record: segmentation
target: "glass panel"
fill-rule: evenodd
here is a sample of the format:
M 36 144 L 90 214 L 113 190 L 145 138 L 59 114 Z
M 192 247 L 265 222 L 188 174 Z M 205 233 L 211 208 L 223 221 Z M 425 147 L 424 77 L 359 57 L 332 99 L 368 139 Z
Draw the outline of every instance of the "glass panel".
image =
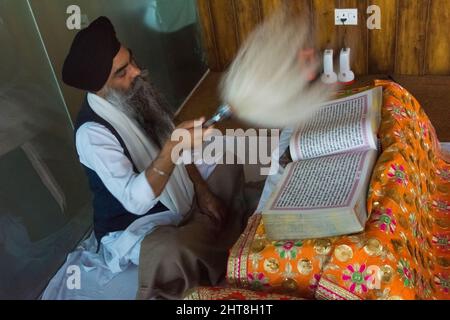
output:
M 196 0 L 70 0 L 31 0 L 30 2 L 51 60 L 61 85 L 68 108 L 73 118 L 76 116 L 83 98 L 83 92 L 69 87 L 63 84 L 60 77 L 63 61 L 78 30 L 69 30 L 66 26 L 66 21 L 69 16 L 66 12 L 67 7 L 71 5 L 78 5 L 81 11 L 83 27 L 102 15 L 110 18 L 116 30 L 119 39 L 123 45 L 131 48 L 140 66 L 149 70 L 151 78 L 166 97 L 175 110 L 178 108 L 207 70 L 201 44 L 200 32 L 197 14 Z
M 80 6 L 85 24 L 102 15 L 108 16 L 115 25 L 118 36 L 122 43 L 132 49 L 140 65 L 149 70 L 152 78 L 176 110 L 203 75 L 206 70 L 201 48 L 195 0 L 95 0 L 0 0 L 0 62 L 0 186 L 0 299 L 30 299 L 37 298 L 51 278 L 80 240 L 89 230 L 92 224 L 91 197 L 85 176 L 78 161 L 73 142 L 73 131 L 68 113 L 74 120 L 85 93 L 62 84 L 61 70 L 64 59 L 77 30 L 67 30 L 66 23 L 68 6 L 75 4 Z
M 65 260 L 67 253 L 71 251 L 90 227 L 92 220 L 90 209 L 91 202 L 86 179 L 78 162 L 73 144 L 73 132 L 64 103 L 27 2 L 23 0 L 0 0 L 0 62 L 0 157 L 0 299 L 33 299 L 38 297 L 54 274 Z

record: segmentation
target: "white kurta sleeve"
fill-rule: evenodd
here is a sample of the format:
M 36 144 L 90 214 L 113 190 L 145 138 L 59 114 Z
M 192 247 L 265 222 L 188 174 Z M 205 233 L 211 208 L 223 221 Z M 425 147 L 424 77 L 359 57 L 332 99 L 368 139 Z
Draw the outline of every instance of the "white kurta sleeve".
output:
M 114 197 L 122 204 L 127 211 L 137 215 L 142 215 L 149 211 L 158 201 L 145 175 L 145 172 L 138 174 L 134 172 L 133 165 L 125 154 L 117 138 L 103 125 L 93 122 L 87 122 L 78 129 L 76 135 L 76 147 L 79 157 L 81 163 L 97 173 L 101 180 Z

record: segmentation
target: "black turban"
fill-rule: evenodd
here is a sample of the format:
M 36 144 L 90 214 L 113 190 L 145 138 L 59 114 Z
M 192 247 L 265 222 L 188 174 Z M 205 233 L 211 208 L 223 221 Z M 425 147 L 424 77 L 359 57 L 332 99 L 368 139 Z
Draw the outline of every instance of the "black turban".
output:
M 107 17 L 99 17 L 86 28 L 78 32 L 73 41 L 72 45 L 63 65 L 62 78 L 66 84 L 82 90 L 94 92 L 98 91 L 104 86 L 107 81 L 111 71 L 114 58 L 120 49 L 121 45 L 117 38 L 113 25 Z

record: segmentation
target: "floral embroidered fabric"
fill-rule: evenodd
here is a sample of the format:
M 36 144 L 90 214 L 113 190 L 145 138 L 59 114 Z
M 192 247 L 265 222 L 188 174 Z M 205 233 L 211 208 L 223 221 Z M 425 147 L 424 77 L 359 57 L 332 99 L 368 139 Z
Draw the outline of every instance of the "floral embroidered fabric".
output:
M 298 300 L 300 299 L 291 296 L 278 294 L 274 294 L 243 289 L 235 288 L 211 287 L 197 287 L 187 292 L 185 296 L 184 300 Z
M 433 127 L 417 100 L 405 89 L 391 81 L 376 81 L 374 85 L 383 86 L 382 124 L 379 131 L 382 147 L 382 152 L 373 171 L 367 202 L 369 217 L 364 233 L 323 239 L 280 241 L 271 241 L 266 238 L 261 215 L 257 213 L 252 216 L 245 231 L 231 250 L 228 262 L 227 281 L 232 286 L 261 292 L 280 293 L 310 299 L 449 299 L 450 237 L 450 158 L 442 152 Z

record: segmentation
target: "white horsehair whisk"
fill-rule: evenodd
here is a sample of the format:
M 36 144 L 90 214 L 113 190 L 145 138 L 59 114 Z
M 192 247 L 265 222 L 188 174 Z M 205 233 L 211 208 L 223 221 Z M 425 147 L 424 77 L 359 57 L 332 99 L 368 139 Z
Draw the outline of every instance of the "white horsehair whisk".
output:
M 311 71 L 316 69 L 318 65 L 301 65 L 299 58 L 299 54 L 303 48 L 311 48 L 313 44 L 306 41 L 311 38 L 311 28 L 306 24 L 308 20 L 291 14 L 284 8 L 275 13 L 267 20 L 256 28 L 242 45 L 228 70 L 223 77 L 220 86 L 220 93 L 223 104 L 206 126 L 226 118 L 232 114 L 237 118 L 251 124 L 261 127 L 273 128 L 294 127 L 299 125 L 313 115 L 320 105 L 330 97 L 332 88 L 323 84 L 319 81 L 311 82 L 309 78 Z

